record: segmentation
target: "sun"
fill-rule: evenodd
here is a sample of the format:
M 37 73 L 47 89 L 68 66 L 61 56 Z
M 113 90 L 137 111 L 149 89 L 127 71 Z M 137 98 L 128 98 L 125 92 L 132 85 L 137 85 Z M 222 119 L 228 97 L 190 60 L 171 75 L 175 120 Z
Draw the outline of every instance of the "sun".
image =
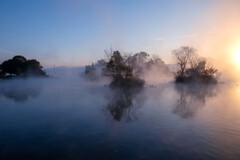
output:
M 233 58 L 233 62 L 240 68 L 240 44 L 239 47 L 234 48 L 236 49 L 232 49 L 232 52 L 234 56 L 231 58 Z
M 235 52 L 235 59 L 236 63 L 240 66 L 240 47 L 238 47 Z

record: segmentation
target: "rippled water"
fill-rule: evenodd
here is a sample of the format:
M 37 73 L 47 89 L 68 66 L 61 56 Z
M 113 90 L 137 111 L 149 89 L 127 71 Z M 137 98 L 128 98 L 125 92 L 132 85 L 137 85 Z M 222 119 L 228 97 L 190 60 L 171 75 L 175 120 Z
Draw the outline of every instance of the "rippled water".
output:
M 0 159 L 29 159 L 33 160 L 40 159 L 132 159 L 219 159 L 240 159 L 240 86 L 234 83 L 228 84 L 221 84 L 214 86 L 190 86 L 176 85 L 172 83 L 166 83 L 148 87 L 138 93 L 125 91 L 123 92 L 111 90 L 102 84 L 95 84 L 87 83 L 77 79 L 73 80 L 53 79 L 36 80 L 20 80 L 0 81 Z

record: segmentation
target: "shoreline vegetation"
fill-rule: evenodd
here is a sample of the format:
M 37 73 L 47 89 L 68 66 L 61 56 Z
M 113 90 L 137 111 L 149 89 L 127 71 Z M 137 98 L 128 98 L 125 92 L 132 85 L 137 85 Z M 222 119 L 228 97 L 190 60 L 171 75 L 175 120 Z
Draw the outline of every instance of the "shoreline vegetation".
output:
M 118 51 L 113 51 L 111 48 L 110 51 L 105 51 L 106 57 L 107 58 L 99 60 L 96 62 L 86 66 L 83 76 L 86 79 L 90 81 L 97 81 L 103 78 L 110 78 L 111 82 L 109 83 L 110 88 L 134 89 L 138 89 L 143 88 L 146 82 L 145 78 L 149 75 L 149 73 L 158 75 L 160 73 L 164 73 L 165 75 L 172 76 L 171 72 L 163 60 L 156 56 L 149 58 L 150 55 L 144 52 L 137 53 L 133 55 L 123 55 Z
M 169 70 L 168 66 L 158 57 L 149 58 L 149 54 L 143 52 L 137 53 L 133 55 L 123 55 L 118 51 L 112 51 L 112 49 L 109 51 L 105 51 L 106 55 L 105 59 L 98 60 L 97 62 L 90 65 L 85 66 L 83 77 L 89 81 L 97 81 L 105 77 L 109 77 L 111 80 L 109 87 L 114 88 L 123 88 L 121 89 L 142 88 L 145 84 L 145 75 L 150 73 L 153 74 L 159 74 L 161 71 L 161 77 L 174 75 L 175 79 L 175 83 L 190 84 L 217 84 L 219 76 L 218 70 L 210 65 L 205 58 L 201 57 L 196 53 L 196 49 L 188 46 L 184 46 L 172 51 L 173 56 L 176 63 L 177 69 L 175 73 Z M 152 68 L 156 68 L 157 72 L 151 72 Z
M 104 78 L 107 78 L 111 80 L 109 86 L 111 88 L 124 89 L 122 90 L 131 89 L 139 89 L 145 86 L 147 77 L 152 76 L 155 78 L 174 77 L 175 79 L 175 83 L 192 84 L 214 84 L 218 83 L 219 74 L 217 69 L 210 65 L 205 58 L 201 57 L 196 53 L 196 49 L 188 46 L 183 46 L 171 52 L 173 56 L 177 67 L 177 71 L 175 72 L 171 71 L 161 58 L 154 56 L 150 57 L 150 55 L 145 52 L 141 52 L 131 55 L 123 55 L 118 51 L 113 51 L 112 48 L 108 51 L 105 51 L 105 58 L 86 66 L 82 77 L 88 81 L 98 81 Z M 24 57 L 20 55 L 17 55 L 10 59 L 3 62 L 0 66 L 0 79 L 26 78 L 31 77 L 49 77 L 43 69 L 39 61 L 34 59 L 28 60 Z
M 218 70 L 210 65 L 205 58 L 201 57 L 196 53 L 196 49 L 187 46 L 183 46 L 178 49 L 175 50 L 174 49 L 172 53 L 177 64 L 179 68 L 176 74 L 175 75 L 175 82 L 180 83 L 198 83 L 205 84 L 212 83 L 214 84 L 218 83 L 219 73 L 218 75 Z
M 47 75 L 38 61 L 34 59 L 28 60 L 24 57 L 20 55 L 16 55 L 11 59 L 4 61 L 0 66 L 0 79 L 6 79 L 19 78 L 38 77 L 48 77 Z

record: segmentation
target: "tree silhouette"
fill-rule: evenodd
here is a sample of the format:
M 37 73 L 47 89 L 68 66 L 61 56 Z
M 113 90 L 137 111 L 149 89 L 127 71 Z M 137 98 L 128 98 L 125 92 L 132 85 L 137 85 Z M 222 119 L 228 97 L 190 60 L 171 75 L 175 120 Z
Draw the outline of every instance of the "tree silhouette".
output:
M 106 109 L 108 110 L 114 120 L 119 122 L 120 121 L 125 117 L 127 120 L 131 120 L 132 118 L 132 111 L 131 113 L 133 106 L 132 98 L 131 94 L 128 93 L 130 92 L 118 92 L 117 94 L 115 93 L 113 98 L 112 99 L 108 104 Z
M 176 74 L 176 82 L 192 82 L 211 83 L 216 83 L 217 81 L 217 69 L 213 67 L 209 67 L 207 64 L 207 61 L 203 58 L 199 58 L 197 54 L 196 55 L 196 51 L 194 48 L 186 46 L 184 46 L 172 52 L 176 60 L 179 67 L 179 69 Z
M 1 70 L 0 73 L 0 78 L 3 78 L 5 75 Z
M 186 74 L 187 65 L 189 62 L 189 61 L 191 58 L 195 53 L 195 49 L 191 47 L 186 46 L 182 46 L 181 48 L 174 50 L 173 51 L 173 55 L 177 61 L 177 63 L 180 69 L 177 71 L 176 80 L 179 81 L 183 81 L 186 76 L 185 72 Z
M 24 69 L 25 73 L 25 74 L 29 75 L 40 76 L 44 76 L 47 74 L 41 69 L 43 68 L 37 60 L 33 59 L 31 60 L 27 60 L 25 63 Z
M 213 84 L 205 85 L 200 84 L 200 85 L 193 84 L 189 85 L 177 84 L 174 87 L 175 90 L 178 94 L 179 98 L 178 98 L 174 107 L 172 111 L 174 114 L 178 115 L 183 118 L 190 118 L 194 117 L 196 113 L 199 109 L 203 107 L 208 100 L 209 99 L 214 97 L 217 96 L 218 90 L 218 89 L 217 85 L 211 85 Z
M 217 71 L 218 70 L 212 67 L 207 67 L 207 64 L 206 60 L 202 60 L 198 62 L 195 67 L 192 67 L 186 70 L 186 76 L 187 74 L 188 81 L 201 82 L 207 83 L 212 82 L 217 82 L 216 75 Z
M 103 108 L 104 113 L 106 113 L 107 118 L 116 122 L 127 122 L 132 121 L 137 119 L 137 113 L 139 108 L 141 107 L 144 100 L 145 99 L 141 97 L 137 97 L 139 96 L 138 94 L 139 92 L 134 91 L 136 90 L 131 90 L 115 89 L 117 90 L 112 90 L 113 92 L 107 97 L 108 101 L 108 103 L 104 109 Z
M 112 55 L 106 65 L 106 67 L 103 71 L 103 74 L 112 78 L 112 81 L 110 85 L 112 87 L 127 87 L 125 88 L 131 87 L 129 88 L 136 87 L 143 87 L 144 83 L 144 81 L 143 80 L 139 78 L 139 75 L 134 73 L 133 71 L 133 67 L 128 64 L 128 57 L 122 57 L 119 51 L 114 51 Z
M 105 51 L 106 55 L 106 59 L 102 59 L 85 67 L 85 71 L 82 76 L 90 81 L 94 81 L 99 80 L 104 77 L 110 77 L 112 80 L 111 86 L 128 87 L 142 87 L 144 84 L 143 78 L 149 77 L 153 79 L 157 76 L 161 76 L 166 75 L 172 76 L 173 75 L 170 71 L 165 63 L 159 57 L 155 56 L 151 58 L 149 56 L 146 52 L 140 52 L 133 55 L 123 55 L 118 51 L 113 51 L 111 48 L 110 51 Z
M 0 66 L 0 67 L 3 77 L 6 73 L 18 76 L 46 76 L 46 73 L 41 69 L 43 68 L 38 61 L 34 59 L 32 60 L 28 60 L 24 57 L 20 55 L 16 55 L 18 56 L 14 56 L 13 58 L 3 62 Z

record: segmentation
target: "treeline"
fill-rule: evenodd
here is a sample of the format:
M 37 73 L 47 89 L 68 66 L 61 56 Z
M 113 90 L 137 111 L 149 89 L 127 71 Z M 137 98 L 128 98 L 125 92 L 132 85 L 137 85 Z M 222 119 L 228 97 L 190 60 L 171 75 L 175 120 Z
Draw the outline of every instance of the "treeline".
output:
M 44 77 L 46 76 L 46 73 L 41 69 L 43 68 L 38 61 L 34 59 L 28 60 L 24 57 L 20 55 L 16 55 L 18 56 L 14 56 L 13 58 L 3 62 L 0 66 L 0 78 L 4 78 L 19 77 L 37 76 Z
M 110 50 L 110 52 L 105 52 L 107 58 L 98 61 L 92 64 L 85 67 L 84 77 L 89 80 L 93 81 L 101 79 L 103 77 L 111 77 L 111 87 L 143 87 L 145 83 L 144 75 L 147 75 L 147 73 L 151 72 L 152 68 L 155 68 L 155 72 L 151 74 L 157 74 L 157 71 L 169 76 L 172 74 L 167 65 L 158 57 L 150 58 L 148 53 L 143 52 L 137 53 L 133 55 L 123 55 L 118 51 L 114 51 Z M 184 46 L 172 51 L 178 70 L 174 73 L 175 77 L 175 81 L 178 83 L 217 83 L 217 76 L 218 70 L 208 64 L 206 59 L 198 56 L 195 49 L 187 46 Z
M 163 78 L 167 76 L 175 75 L 175 81 L 179 83 L 217 83 L 218 75 L 218 71 L 215 67 L 210 66 L 205 58 L 199 57 L 194 48 L 186 46 L 184 46 L 172 51 L 178 70 L 174 74 L 167 66 L 162 59 L 156 56 L 151 58 L 146 52 L 142 52 L 131 55 L 123 55 L 118 51 L 113 51 L 111 48 L 110 51 L 105 51 L 106 58 L 100 60 L 95 63 L 86 66 L 83 76 L 87 79 L 91 81 L 97 81 L 103 78 L 103 77 L 107 77 L 111 79 L 110 87 L 133 88 L 131 87 L 139 88 L 143 87 L 147 78 L 149 77 L 158 78 Z M 43 68 L 38 61 L 34 59 L 28 61 L 24 56 L 18 55 L 0 64 L 0 78 L 17 77 L 24 77 L 33 76 L 44 77 L 47 75 L 43 70 Z

